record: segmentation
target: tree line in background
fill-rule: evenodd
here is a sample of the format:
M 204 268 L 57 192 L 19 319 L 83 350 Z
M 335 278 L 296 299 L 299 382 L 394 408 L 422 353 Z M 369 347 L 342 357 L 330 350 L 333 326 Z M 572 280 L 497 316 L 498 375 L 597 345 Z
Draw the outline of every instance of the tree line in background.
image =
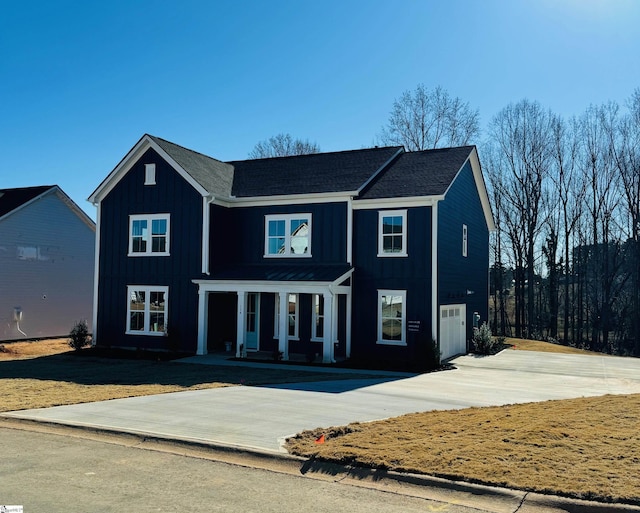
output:
M 488 180 L 497 230 L 493 236 L 491 278 L 492 325 L 494 332 L 529 338 L 553 338 L 565 343 L 609 353 L 640 355 L 640 88 L 633 93 L 624 106 L 612 102 L 587 108 L 581 115 L 567 120 L 542 107 L 539 103 L 526 100 L 507 106 L 492 119 L 487 140 L 482 149 L 483 164 Z
M 607 353 L 640 355 L 640 91 L 638 87 L 623 106 L 614 102 L 588 107 L 581 115 L 565 119 L 533 101 L 525 100 L 506 106 L 491 119 L 480 153 L 497 229 L 491 236 L 490 299 L 490 324 L 494 334 L 527 338 L 548 339 Z M 388 121 L 377 137 L 377 144 L 404 145 L 408 151 L 472 144 L 480 138 L 479 111 L 439 87 L 429 90 L 420 84 L 414 91 L 406 91 L 394 102 Z M 291 136 L 282 134 L 255 146 L 252 156 L 270 156 L 278 137 L 293 143 Z M 321 149 L 315 144 L 297 140 L 299 150 L 288 154 L 316 153 Z

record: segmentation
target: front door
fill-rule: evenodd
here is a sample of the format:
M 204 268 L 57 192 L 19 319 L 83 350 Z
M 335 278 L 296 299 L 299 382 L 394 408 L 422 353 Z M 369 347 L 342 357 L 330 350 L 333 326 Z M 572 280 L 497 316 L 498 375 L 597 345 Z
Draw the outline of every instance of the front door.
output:
M 453 356 L 466 353 L 466 329 L 465 325 L 466 313 L 466 305 L 462 304 L 456 305 L 442 305 L 440 309 L 440 344 L 441 358 L 444 360 Z
M 247 293 L 246 320 L 246 333 L 245 335 L 246 351 L 257 351 L 259 348 L 259 315 L 260 293 Z

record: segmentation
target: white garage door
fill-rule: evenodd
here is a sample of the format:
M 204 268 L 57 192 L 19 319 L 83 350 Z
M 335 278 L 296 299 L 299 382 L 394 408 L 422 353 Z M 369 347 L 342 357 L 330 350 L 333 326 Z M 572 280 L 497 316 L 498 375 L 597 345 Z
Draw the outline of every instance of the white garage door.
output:
M 440 341 L 441 359 L 443 360 L 459 354 L 466 354 L 466 330 L 465 326 L 466 312 L 466 305 L 461 304 L 459 305 L 449 305 L 441 306 L 440 311 Z

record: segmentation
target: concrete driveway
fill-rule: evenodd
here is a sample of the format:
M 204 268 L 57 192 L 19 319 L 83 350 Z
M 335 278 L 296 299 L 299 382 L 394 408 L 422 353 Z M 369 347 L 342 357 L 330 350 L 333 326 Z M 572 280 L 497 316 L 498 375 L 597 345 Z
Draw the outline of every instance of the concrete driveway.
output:
M 128 432 L 247 448 L 270 452 L 282 452 L 281 444 L 286 437 L 303 430 L 392 417 L 411 412 L 530 402 L 610 394 L 640 393 L 640 359 L 603 356 L 569 355 L 508 350 L 492 357 L 461 356 L 452 361 L 457 369 L 420 375 L 393 374 L 381 379 L 360 379 L 354 373 L 354 379 L 260 387 L 235 387 L 175 393 L 8 413 L 4 416 L 73 425 L 90 426 Z M 206 358 L 194 357 L 191 362 L 207 362 Z

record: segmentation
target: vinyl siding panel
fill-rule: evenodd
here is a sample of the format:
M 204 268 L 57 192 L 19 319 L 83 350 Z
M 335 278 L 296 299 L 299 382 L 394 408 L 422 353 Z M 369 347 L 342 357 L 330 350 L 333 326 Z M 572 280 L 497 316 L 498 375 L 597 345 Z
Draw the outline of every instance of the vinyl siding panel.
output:
M 167 163 L 152 150 L 148 150 L 101 202 L 100 274 L 98 300 L 99 304 L 97 340 L 99 345 L 127 347 L 146 349 L 176 349 L 195 353 L 197 333 L 197 288 L 191 280 L 201 277 L 202 197 Z M 169 287 L 168 321 L 169 337 L 125 335 L 127 315 L 127 285 L 156 285 Z M 129 216 L 136 214 L 153 214 L 170 213 L 170 256 L 128 256 L 129 236 Z M 144 186 L 145 163 L 156 163 L 156 185 Z
M 0 341 L 25 338 L 14 321 L 14 307 L 20 307 L 23 313 L 19 328 L 30 338 L 57 336 L 66 336 L 77 321 L 86 320 L 90 328 L 92 319 L 95 231 L 75 214 L 54 191 L 35 202 L 17 211 L 0 222 Z

